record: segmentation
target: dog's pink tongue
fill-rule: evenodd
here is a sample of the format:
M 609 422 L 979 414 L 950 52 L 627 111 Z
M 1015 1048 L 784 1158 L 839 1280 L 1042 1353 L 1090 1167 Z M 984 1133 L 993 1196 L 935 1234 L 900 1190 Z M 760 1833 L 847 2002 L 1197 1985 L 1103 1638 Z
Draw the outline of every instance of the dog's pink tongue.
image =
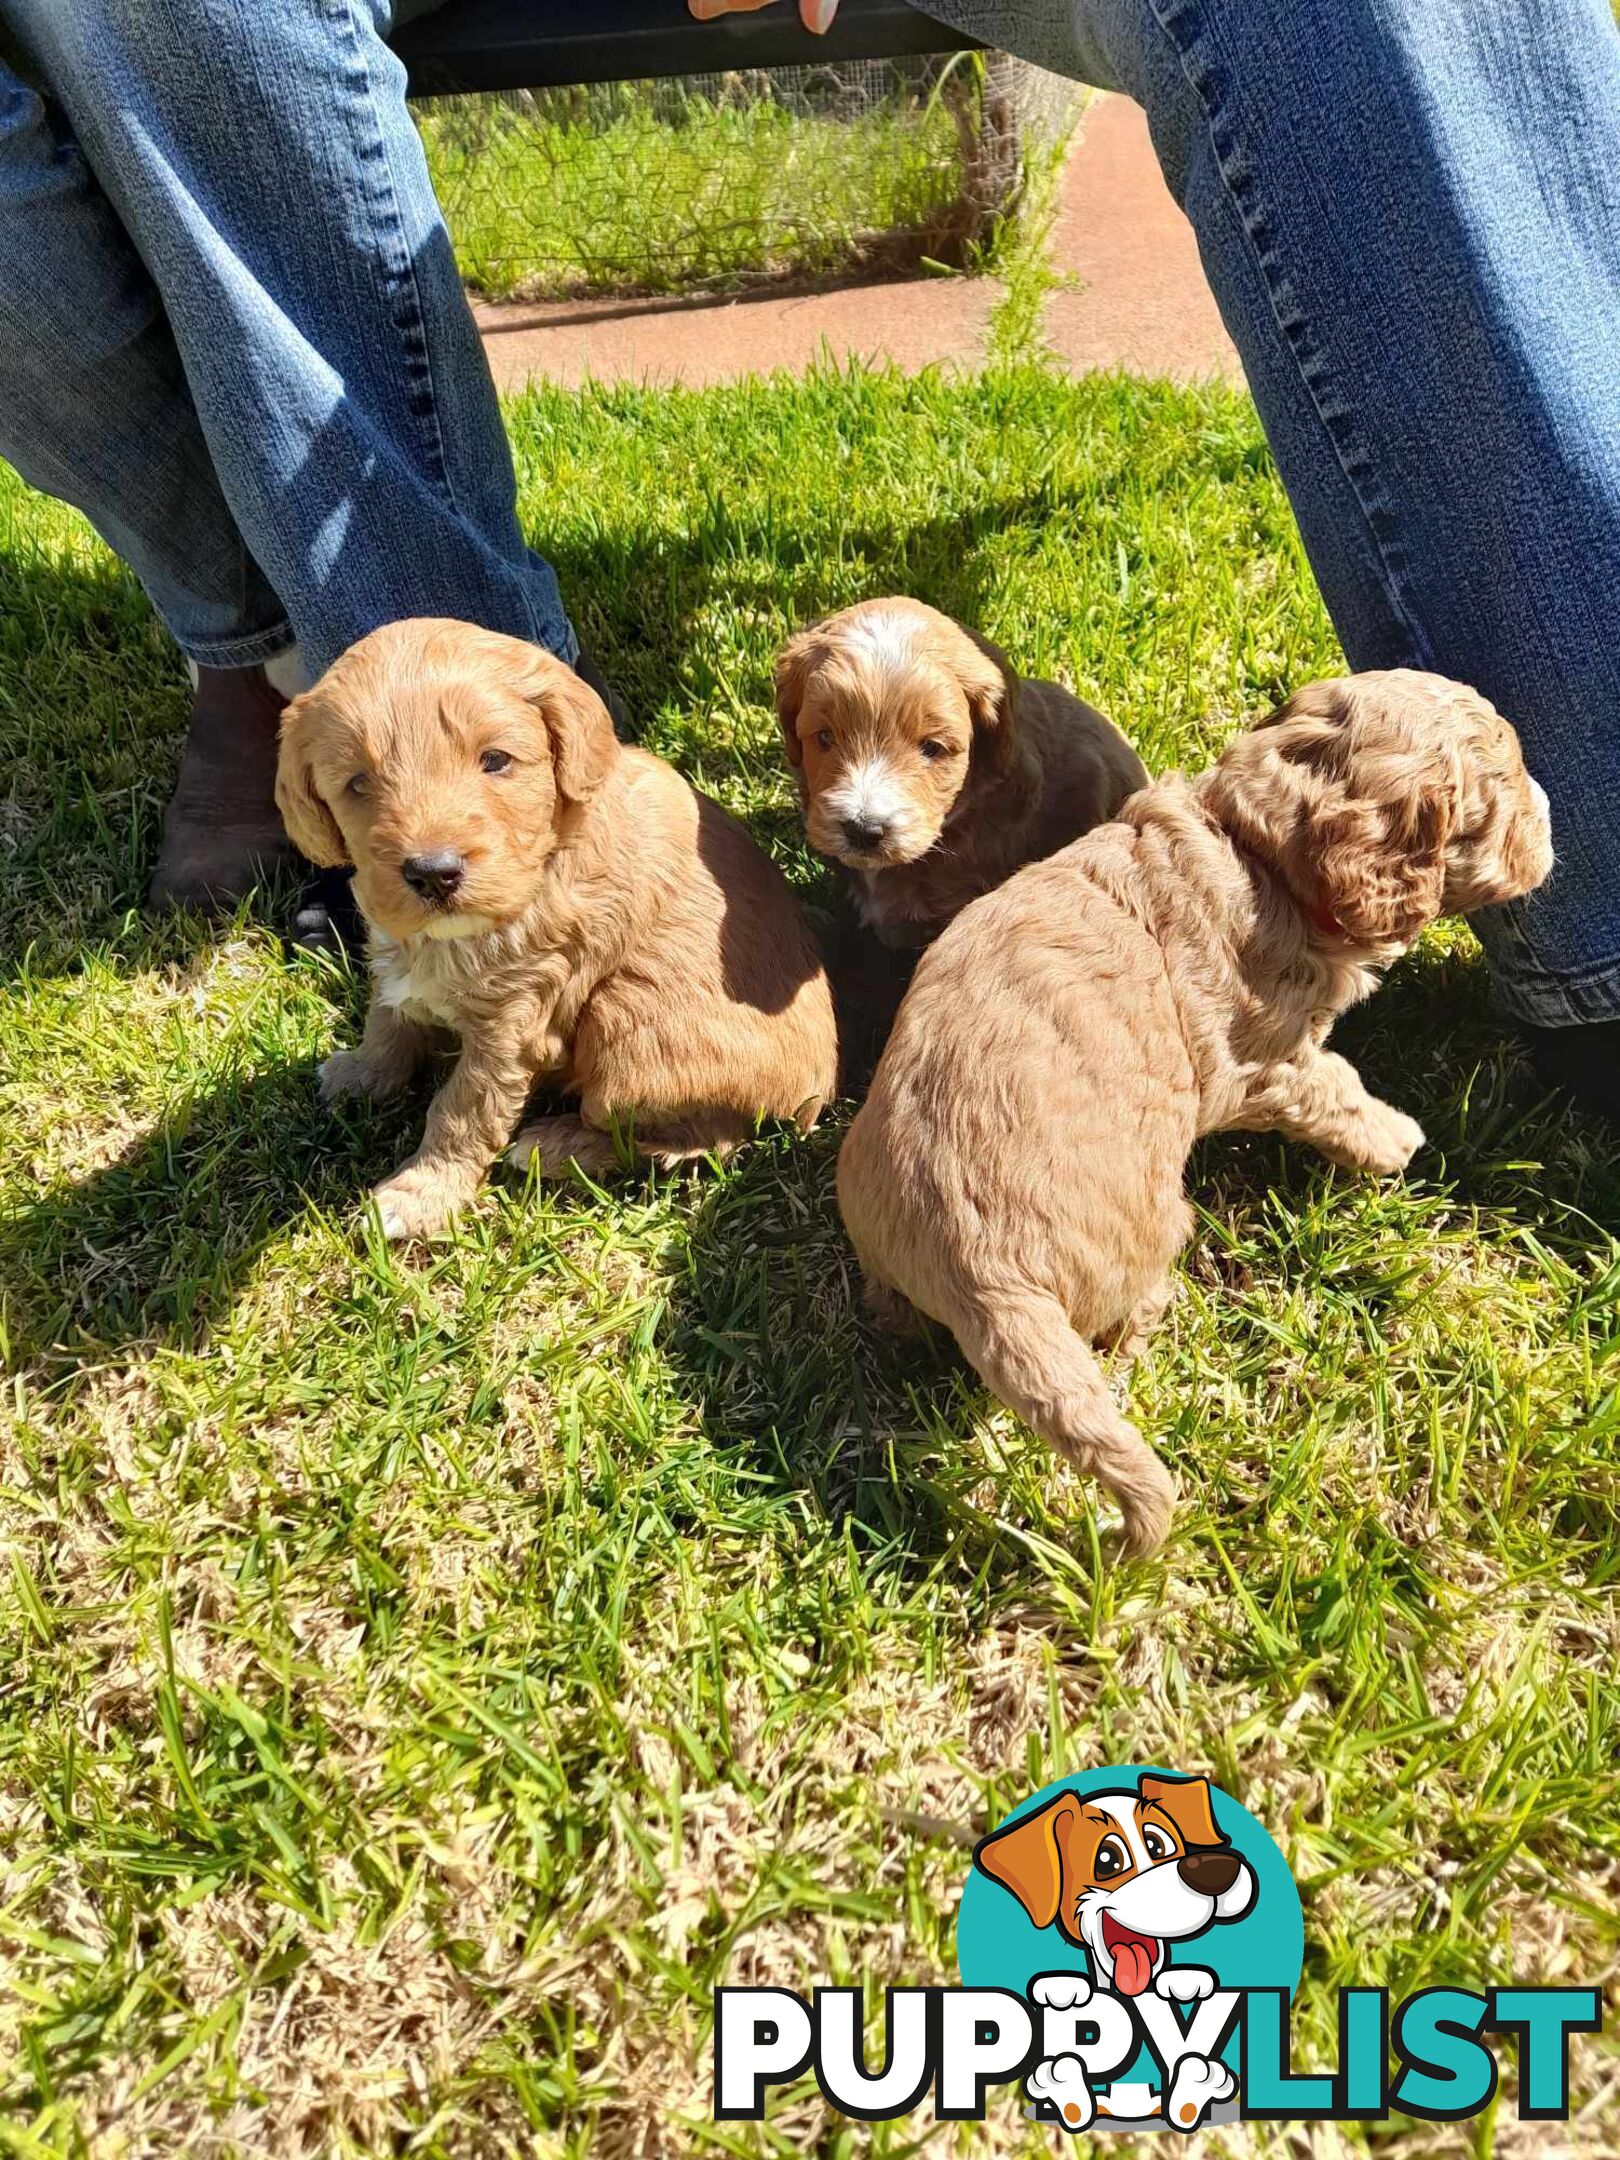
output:
M 1133 1997 L 1145 1991 L 1151 1982 L 1154 1961 L 1151 1946 L 1145 1941 L 1138 1939 L 1116 1941 L 1113 1947 L 1115 1991 Z

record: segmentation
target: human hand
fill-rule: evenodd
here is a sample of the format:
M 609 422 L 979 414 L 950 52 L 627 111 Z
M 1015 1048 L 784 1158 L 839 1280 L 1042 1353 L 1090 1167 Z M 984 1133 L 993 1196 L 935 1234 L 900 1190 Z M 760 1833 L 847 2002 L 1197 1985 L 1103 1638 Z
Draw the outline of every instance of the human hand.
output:
M 734 12 L 753 12 L 764 6 L 775 4 L 775 0 L 688 0 L 689 13 L 699 21 L 709 21 Z M 823 34 L 832 26 L 840 0 L 799 0 L 799 13 L 805 28 L 815 35 Z

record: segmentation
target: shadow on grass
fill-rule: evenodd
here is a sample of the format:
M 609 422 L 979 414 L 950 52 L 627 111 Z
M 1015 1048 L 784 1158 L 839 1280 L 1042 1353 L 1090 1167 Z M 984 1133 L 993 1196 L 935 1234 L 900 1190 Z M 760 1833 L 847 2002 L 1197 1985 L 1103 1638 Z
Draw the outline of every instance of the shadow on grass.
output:
M 756 521 L 737 517 L 716 500 L 676 547 L 665 534 L 646 542 L 611 529 L 584 540 L 533 535 L 533 545 L 551 559 L 581 636 L 604 672 L 627 699 L 634 723 L 702 692 L 693 667 L 703 659 L 695 628 L 717 592 L 738 612 L 766 611 L 796 628 L 861 597 L 909 593 L 970 623 L 978 622 L 986 605 L 985 543 L 1027 520 L 1038 505 L 1033 499 L 1004 502 L 905 526 L 848 530 L 832 552 L 820 527 L 803 536 L 788 527 L 762 534 Z M 770 681 L 733 685 L 768 707 Z M 768 536 L 770 564 L 753 559 Z
M 429 1094 L 427 1083 L 396 1107 L 349 1106 L 339 1119 L 319 1103 L 312 1066 L 288 1063 L 234 1074 L 188 1097 L 168 1121 L 83 1177 L 51 1188 L 0 1218 L 0 1275 L 14 1355 L 27 1358 L 70 1344 L 78 1355 L 154 1336 L 191 1341 L 224 1307 L 265 1241 L 311 1208 L 352 1219 L 368 1186 L 411 1150 Z M 826 1123 L 803 1143 L 781 1134 L 746 1151 L 723 1179 L 693 1185 L 685 1302 L 671 1344 L 723 1436 L 765 1431 L 782 1461 L 822 1465 L 812 1482 L 884 1513 L 872 1456 L 904 1428 L 926 1448 L 965 1383 L 924 1344 L 893 1345 L 875 1336 L 859 1313 L 859 1287 L 831 1193 L 838 1127 Z M 1333 1036 L 1372 1088 L 1421 1118 L 1429 1138 L 1409 1175 L 1491 1218 L 1488 1235 L 1533 1234 L 1558 1251 L 1589 1251 L 1596 1235 L 1620 1231 L 1620 1141 L 1543 1089 L 1491 998 L 1485 965 L 1465 948 L 1413 958 Z M 1295 1202 L 1320 1189 L 1329 1172 L 1313 1154 L 1266 1135 L 1215 1136 L 1194 1151 L 1188 1190 L 1213 1213 L 1248 1214 L 1276 1196 Z M 165 935 L 152 933 L 136 960 L 162 956 Z M 876 1341 L 882 1352 L 878 1393 L 867 1390 Z
M 693 1406 L 714 1449 L 746 1460 L 769 1484 L 804 1491 L 820 1514 L 908 1570 L 931 1569 L 952 1546 L 974 1545 L 981 1563 L 990 1540 L 964 1497 L 986 1468 L 965 1437 L 984 1398 L 978 1384 L 942 1333 L 903 1339 L 874 1329 L 862 1311 L 859 1269 L 845 1238 L 833 1193 L 833 1170 L 843 1125 L 828 1121 L 804 1139 L 786 1133 L 764 1134 L 720 1176 L 694 1181 L 679 1254 L 682 1276 L 660 1341 L 680 1394 Z
M 828 1123 L 807 1139 L 785 1130 L 765 1135 L 722 1175 L 683 1176 L 675 1259 L 679 1274 L 660 1338 L 675 1390 L 696 1411 L 711 1448 L 774 1486 L 803 1492 L 814 1509 L 911 1571 L 930 1571 L 955 1544 L 981 1573 L 995 1541 L 961 1505 L 960 1490 L 984 1475 L 964 1441 L 978 1392 L 944 1339 L 903 1343 L 873 1337 L 861 1317 L 858 1276 L 830 1192 L 838 1130 Z M 155 1346 L 201 1354 L 230 1314 L 266 1247 L 302 1220 L 332 1219 L 352 1238 L 368 1185 L 407 1155 L 419 1129 L 427 1088 L 394 1107 L 347 1106 L 340 1119 L 319 1104 L 313 1064 L 293 1062 L 243 1075 L 189 1097 L 182 1109 L 89 1174 L 45 1191 L 0 1221 L 0 1284 L 11 1369 L 27 1372 L 37 1399 Z M 993 1573 L 1015 1577 L 1018 1557 L 1009 1550 Z
M 421 1107 L 347 1110 L 341 1122 L 319 1103 L 313 1062 L 276 1065 L 194 1093 L 159 1127 L 130 1142 L 116 1158 L 11 1210 L 0 1224 L 0 1277 L 13 1365 L 31 1365 L 44 1383 L 146 1343 L 197 1349 L 228 1312 L 263 1247 L 291 1223 L 316 1213 L 352 1218 L 368 1184 L 408 1151 L 410 1123 Z

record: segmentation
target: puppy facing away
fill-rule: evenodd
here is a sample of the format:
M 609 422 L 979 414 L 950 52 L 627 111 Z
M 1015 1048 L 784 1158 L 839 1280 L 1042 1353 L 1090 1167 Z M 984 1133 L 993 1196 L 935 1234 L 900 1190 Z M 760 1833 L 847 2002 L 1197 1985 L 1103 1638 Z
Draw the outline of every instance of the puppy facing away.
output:
M 975 903 L 924 956 L 838 1166 L 839 1201 L 876 1310 L 898 1320 L 910 1305 L 949 1327 L 977 1373 L 1045 1439 L 1119 1498 L 1130 1550 L 1151 1550 L 1167 1530 L 1174 1491 L 1164 1465 L 1116 1407 L 1090 1346 L 1133 1349 L 1164 1308 L 1173 1261 L 1192 1228 L 1182 1175 L 1194 1139 L 1217 1129 L 1281 1130 L 1347 1167 L 1381 1175 L 1401 1171 L 1424 1137 L 1415 1121 L 1367 1092 L 1352 1065 L 1323 1046 L 1333 1021 L 1430 922 L 1530 892 L 1552 864 L 1547 797 L 1525 771 L 1514 731 L 1477 693 L 1432 675 L 1397 669 L 1308 686 L 1193 781 L 1172 774 L 1134 796 L 1113 821 Z
M 460 1056 L 431 1104 L 419 1152 L 375 1192 L 390 1237 L 430 1236 L 473 1195 L 542 1079 L 578 1100 L 578 1113 L 537 1119 L 520 1132 L 513 1159 L 599 1171 L 617 1161 L 613 1127 L 628 1127 L 635 1149 L 665 1163 L 737 1145 L 764 1115 L 811 1124 L 836 1084 L 836 1037 L 828 983 L 791 891 L 742 828 L 658 758 L 617 743 L 606 707 L 570 668 L 535 646 L 448 620 L 414 620 L 378 629 L 349 650 L 283 717 L 276 796 L 292 839 L 317 865 L 353 864 L 355 898 L 368 924 L 373 990 L 362 1043 L 322 1066 L 323 1094 L 389 1096 L 403 1088 L 445 1028 L 460 1036 Z
M 797 773 L 811 845 L 851 870 L 861 915 L 887 945 L 917 948 L 931 941 L 961 909 L 1029 862 L 1045 857 L 1111 817 L 1148 776 L 1128 742 L 1103 716 L 1055 683 L 1020 679 L 996 647 L 914 599 L 888 598 L 859 603 L 801 632 L 784 647 L 776 668 L 777 709 L 788 760 Z

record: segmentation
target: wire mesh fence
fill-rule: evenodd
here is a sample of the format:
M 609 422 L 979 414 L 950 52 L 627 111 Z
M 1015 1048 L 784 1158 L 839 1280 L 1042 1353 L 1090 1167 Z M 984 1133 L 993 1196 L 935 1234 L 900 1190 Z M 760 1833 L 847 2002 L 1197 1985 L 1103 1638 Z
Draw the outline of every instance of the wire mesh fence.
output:
M 937 60 L 870 61 L 682 77 L 670 81 L 428 99 L 417 115 L 466 281 L 489 298 L 725 290 L 776 280 L 906 270 L 931 262 L 959 268 L 989 256 L 1021 206 L 1031 173 L 1044 169 L 1079 111 L 1076 85 L 999 54 L 968 53 Z

